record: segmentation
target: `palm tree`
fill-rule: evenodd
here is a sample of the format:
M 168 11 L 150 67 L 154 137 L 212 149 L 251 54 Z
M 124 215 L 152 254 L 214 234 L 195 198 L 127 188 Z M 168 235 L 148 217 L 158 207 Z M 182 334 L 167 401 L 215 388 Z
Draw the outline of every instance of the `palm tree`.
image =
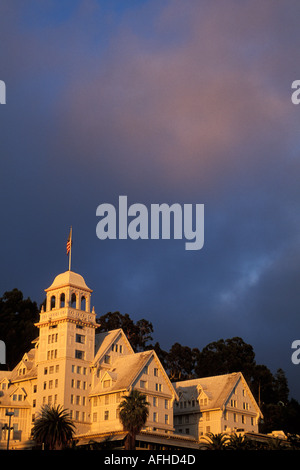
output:
M 123 396 L 124 400 L 120 403 L 119 408 L 119 417 L 125 431 L 129 432 L 128 433 L 125 443 L 125 449 L 130 450 L 135 450 L 135 442 L 136 436 L 140 431 L 145 424 L 149 414 L 149 404 L 146 400 L 146 396 L 137 390 L 132 390 L 128 396 Z
M 73 438 L 75 431 L 75 426 L 71 419 L 70 419 L 68 411 L 64 409 L 61 405 L 56 406 L 44 405 L 42 408 L 40 413 L 34 424 L 32 432 L 33 432 L 33 436 L 37 443 L 46 445 L 50 450 L 61 449 L 67 446 Z
M 228 442 L 228 436 L 225 434 L 221 433 L 217 433 L 215 434 L 210 432 L 206 434 L 207 435 L 203 438 L 207 443 L 206 448 L 210 450 L 221 450 L 225 449 Z
M 227 442 L 227 448 L 231 450 L 249 450 L 251 447 L 251 442 L 246 436 L 241 434 L 234 433 L 229 436 L 228 444 Z

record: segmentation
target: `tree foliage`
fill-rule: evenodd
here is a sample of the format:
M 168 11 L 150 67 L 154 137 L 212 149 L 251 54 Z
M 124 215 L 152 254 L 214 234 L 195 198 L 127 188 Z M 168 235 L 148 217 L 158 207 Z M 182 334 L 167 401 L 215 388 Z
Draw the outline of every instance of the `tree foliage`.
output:
M 122 401 L 119 405 L 119 417 L 125 431 L 127 431 L 128 435 L 125 442 L 125 448 L 128 450 L 135 450 L 135 442 L 136 436 L 141 430 L 145 424 L 149 414 L 149 404 L 146 400 L 146 396 L 137 390 L 133 389 L 128 396 L 124 396 Z
M 33 433 L 33 437 L 38 444 L 43 444 L 50 450 L 57 450 L 65 448 L 72 440 L 75 432 L 75 426 L 69 416 L 69 412 L 60 405 L 56 406 L 44 405 L 37 419 L 35 420 L 32 432 Z
M 97 322 L 100 326 L 98 330 L 99 332 L 104 331 L 109 331 L 115 329 L 122 328 L 129 341 L 135 352 L 139 352 L 145 350 L 149 348 L 149 342 L 153 340 L 152 335 L 153 331 L 153 327 L 151 323 L 144 319 L 139 320 L 135 323 L 126 312 L 124 315 L 117 311 L 115 312 L 110 312 L 98 318 Z
M 25 352 L 32 348 L 31 342 L 38 336 L 38 330 L 34 323 L 38 321 L 38 308 L 36 302 L 31 301 L 30 298 L 24 299 L 21 291 L 15 288 L 11 291 L 6 291 L 0 299 L 0 329 L 1 335 L 0 339 L 4 341 L 6 345 L 6 362 L 9 369 L 12 369 L 21 359 Z

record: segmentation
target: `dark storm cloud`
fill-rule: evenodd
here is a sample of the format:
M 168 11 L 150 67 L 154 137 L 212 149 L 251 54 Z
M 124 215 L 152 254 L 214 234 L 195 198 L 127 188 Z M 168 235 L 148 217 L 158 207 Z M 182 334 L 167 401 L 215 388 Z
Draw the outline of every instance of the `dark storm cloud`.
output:
M 1 79 L 6 81 L 8 92 L 7 106 L 1 107 L 2 199 L 2 256 L 5 273 L 1 282 L 2 291 L 18 286 L 34 299 L 39 297 L 57 273 L 67 268 L 64 246 L 69 226 L 74 226 L 74 269 L 83 274 L 94 291 L 94 303 L 98 314 L 117 309 L 139 318 L 143 316 L 153 322 L 156 338 L 166 348 L 176 341 L 202 348 L 210 341 L 240 335 L 258 351 L 259 360 L 273 367 L 289 368 L 290 341 L 298 331 L 298 295 L 299 209 L 299 111 L 290 101 L 292 80 L 299 79 L 297 61 L 299 4 L 295 2 L 248 1 L 206 2 L 163 2 L 136 2 L 127 8 L 121 1 L 108 8 L 107 2 L 44 2 L 1 2 Z M 116 203 L 120 194 L 127 194 L 131 202 L 205 203 L 205 246 L 200 252 L 186 253 L 182 241 L 140 242 L 99 242 L 95 235 L 97 205 L 103 202 Z M 288 371 L 296 394 L 297 370 L 296 366 Z M 187 326 L 182 330 L 183 316 Z

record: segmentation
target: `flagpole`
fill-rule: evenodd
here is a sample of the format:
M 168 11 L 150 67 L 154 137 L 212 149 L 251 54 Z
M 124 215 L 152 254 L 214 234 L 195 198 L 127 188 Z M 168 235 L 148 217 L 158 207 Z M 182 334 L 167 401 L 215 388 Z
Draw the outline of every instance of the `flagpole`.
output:
M 70 234 L 70 244 L 69 259 L 69 271 L 71 271 L 71 259 L 72 243 L 72 227 L 71 225 Z

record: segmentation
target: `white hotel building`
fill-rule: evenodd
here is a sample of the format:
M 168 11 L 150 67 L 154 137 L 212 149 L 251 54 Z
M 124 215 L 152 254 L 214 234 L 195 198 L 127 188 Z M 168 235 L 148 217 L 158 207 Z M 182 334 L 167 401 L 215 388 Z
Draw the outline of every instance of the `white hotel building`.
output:
M 158 448 L 162 449 L 197 448 L 198 444 L 201 417 L 199 401 L 197 411 L 191 419 L 200 421 L 186 433 L 177 423 L 182 419 L 176 417 L 176 433 L 174 425 L 174 410 L 177 416 L 181 409 L 178 405 L 186 396 L 188 400 L 198 400 L 203 392 L 210 398 L 209 387 L 188 387 L 186 392 L 184 382 L 172 385 L 154 350 L 135 353 L 122 329 L 96 334 L 97 327 L 95 310 L 91 306 L 91 290 L 86 284 L 82 276 L 69 270 L 55 277 L 54 282 L 46 291 L 46 310 L 41 310 L 38 324 L 39 336 L 33 343 L 32 349 L 25 354 L 17 366 L 11 371 L 0 371 L 0 448 L 6 448 L 8 435 L 9 411 L 14 412 L 11 418 L 10 448 L 29 448 L 35 445 L 31 438 L 32 426 L 43 404 L 61 405 L 68 410 L 76 426 L 76 437 L 80 446 L 91 441 L 103 442 L 108 439 L 114 442 L 116 446 L 122 447 L 125 435 L 118 417 L 118 406 L 123 396 L 129 393 L 133 389 L 137 389 L 145 394 L 150 405 L 148 418 L 145 428 L 136 439 L 140 448 Z M 251 396 L 251 418 L 245 430 L 257 432 L 260 412 Z

